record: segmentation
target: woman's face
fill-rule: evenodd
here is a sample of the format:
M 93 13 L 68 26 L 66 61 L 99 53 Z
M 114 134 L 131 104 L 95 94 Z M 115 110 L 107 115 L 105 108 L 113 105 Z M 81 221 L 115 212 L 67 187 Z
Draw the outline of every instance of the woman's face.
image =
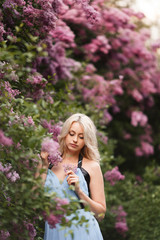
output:
M 68 150 L 72 152 L 80 152 L 81 150 L 84 146 L 85 145 L 84 140 L 84 131 L 82 125 L 78 122 L 73 122 L 69 130 L 69 132 L 66 137 L 65 141 L 67 149 Z

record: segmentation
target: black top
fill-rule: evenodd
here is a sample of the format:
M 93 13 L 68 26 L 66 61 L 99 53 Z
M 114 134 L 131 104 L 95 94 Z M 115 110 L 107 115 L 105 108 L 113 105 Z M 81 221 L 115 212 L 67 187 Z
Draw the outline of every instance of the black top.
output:
M 89 186 L 90 182 L 90 176 L 88 172 L 83 168 L 82 167 L 82 163 L 83 157 L 80 153 L 78 163 L 78 168 L 80 168 L 82 172 L 82 174 L 83 174 L 85 179 L 87 183 L 89 195 L 90 197 L 90 190 Z

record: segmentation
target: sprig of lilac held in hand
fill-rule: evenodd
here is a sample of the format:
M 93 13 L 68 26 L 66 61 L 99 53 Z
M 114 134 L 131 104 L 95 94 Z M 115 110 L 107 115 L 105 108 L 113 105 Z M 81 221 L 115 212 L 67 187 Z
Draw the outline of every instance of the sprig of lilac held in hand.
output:
M 71 164 L 63 164 L 64 170 L 65 174 L 66 173 L 71 170 L 75 173 L 77 172 L 77 167 Z
M 41 151 L 44 152 L 48 152 L 49 156 L 48 154 L 48 160 L 50 164 L 56 165 L 60 162 L 62 161 L 61 153 L 59 151 L 59 144 L 55 141 L 52 139 L 48 137 L 46 137 L 43 141 L 41 147 Z

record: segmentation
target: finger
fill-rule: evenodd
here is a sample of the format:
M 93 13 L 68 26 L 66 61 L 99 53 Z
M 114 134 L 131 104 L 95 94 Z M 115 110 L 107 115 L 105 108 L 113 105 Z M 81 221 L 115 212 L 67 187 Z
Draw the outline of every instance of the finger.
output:
M 71 184 L 75 184 L 79 182 L 79 179 L 77 178 L 70 178 L 68 179 L 67 180 L 68 184 L 70 185 Z
M 72 170 L 68 170 L 67 173 L 67 175 L 72 175 L 70 174 L 75 175 L 75 174 Z

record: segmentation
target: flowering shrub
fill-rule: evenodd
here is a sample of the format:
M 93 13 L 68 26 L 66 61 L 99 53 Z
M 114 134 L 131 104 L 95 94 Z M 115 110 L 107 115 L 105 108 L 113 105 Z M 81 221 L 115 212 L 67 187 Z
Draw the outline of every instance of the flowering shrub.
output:
M 125 176 L 120 173 L 118 168 L 116 165 L 116 167 L 111 170 L 112 171 L 108 171 L 104 174 L 104 178 L 108 181 L 109 181 L 111 185 L 115 185 L 116 182 L 120 180 L 124 180 L 125 178 Z
M 50 164 L 56 165 L 63 160 L 62 159 L 60 152 L 58 151 L 59 147 L 59 144 L 55 141 L 54 140 L 49 138 L 45 138 L 42 143 L 41 151 L 44 152 L 48 152 L 49 156 L 48 154 L 48 160 Z
M 159 46 L 159 41 L 151 45 L 149 30 L 144 27 L 143 22 L 144 14 L 135 12 L 131 9 L 123 7 L 119 8 L 113 3 L 96 0 L 90 2 L 78 0 L 42 0 L 27 1 L 21 0 L 1 0 L 0 5 L 0 101 L 1 105 L 0 118 L 0 179 L 2 183 L 0 187 L 1 214 L 0 219 L 0 239 L 19 239 L 19 232 L 23 232 L 24 239 L 43 239 L 43 232 L 40 228 L 42 216 L 49 221 L 53 228 L 57 222 L 64 222 L 63 214 L 72 212 L 77 208 L 77 203 L 70 204 L 69 208 L 57 201 L 55 196 L 51 197 L 45 194 L 40 178 L 34 179 L 42 142 L 49 132 L 55 150 L 59 147 L 57 143 L 62 121 L 72 113 L 83 112 L 91 116 L 99 129 L 98 134 L 102 159 L 101 163 L 104 176 L 107 180 L 105 184 L 106 198 L 108 209 L 107 215 L 102 227 L 104 237 L 117 240 L 125 237 L 124 232 L 129 240 L 142 239 L 147 240 L 159 237 L 159 230 L 154 230 L 154 234 L 148 234 L 148 216 L 152 216 L 153 222 L 156 221 L 155 214 L 159 207 L 158 197 L 157 176 L 158 170 L 153 171 L 151 177 L 146 166 L 151 164 L 152 156 L 157 163 L 159 159 L 159 99 L 160 87 L 159 80 L 160 74 L 156 56 Z M 127 213 L 126 219 L 127 223 L 123 219 L 119 221 L 111 211 L 112 207 L 122 205 Z M 135 173 L 135 177 L 126 173 L 126 169 Z M 135 179 L 137 175 L 144 179 L 142 183 Z M 155 204 L 156 211 L 152 213 L 151 202 Z M 53 161 L 60 160 L 59 155 L 54 156 Z M 118 181 L 124 178 L 120 171 L 124 172 L 126 181 Z M 145 173 L 150 178 L 155 178 L 148 182 Z M 137 220 L 143 224 L 137 226 Z M 58 215 L 60 206 L 62 214 Z M 65 222 L 66 226 L 72 222 Z M 133 216 L 138 215 L 138 220 Z M 135 209 L 139 206 L 137 213 Z M 147 214 L 142 219 L 143 214 Z M 51 147 L 51 156 L 53 148 Z

